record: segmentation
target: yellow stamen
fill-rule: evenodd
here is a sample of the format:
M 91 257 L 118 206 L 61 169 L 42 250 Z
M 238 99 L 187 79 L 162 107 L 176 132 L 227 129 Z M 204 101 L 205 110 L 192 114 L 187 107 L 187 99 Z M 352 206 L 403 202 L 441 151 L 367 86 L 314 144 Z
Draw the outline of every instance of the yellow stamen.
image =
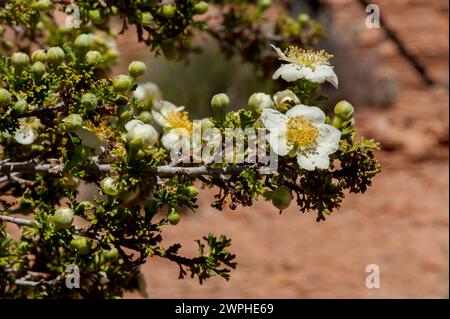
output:
M 171 111 L 168 113 L 168 117 L 167 119 L 172 128 L 185 128 L 189 133 L 191 136 L 193 133 L 193 124 L 190 120 L 189 122 L 188 114 L 187 112 L 183 112 Z
M 324 64 L 328 65 L 330 64 L 328 60 L 334 56 L 329 54 L 323 50 L 317 51 L 309 50 L 305 50 L 294 46 L 290 46 L 285 52 L 286 56 L 287 56 L 289 61 L 296 64 L 310 67 L 311 69 L 315 70 L 315 67 L 320 64 Z
M 287 130 L 287 138 L 288 142 L 294 144 L 298 148 L 303 151 L 310 151 L 314 149 L 317 144 L 317 139 L 319 135 L 319 132 L 317 128 L 311 120 L 309 120 L 302 116 L 293 116 L 288 119 Z

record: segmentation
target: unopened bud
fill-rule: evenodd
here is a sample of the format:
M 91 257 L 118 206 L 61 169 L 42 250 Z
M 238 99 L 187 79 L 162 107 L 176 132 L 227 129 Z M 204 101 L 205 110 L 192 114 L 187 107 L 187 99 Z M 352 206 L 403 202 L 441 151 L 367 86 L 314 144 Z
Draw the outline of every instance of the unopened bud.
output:
M 132 78 L 130 76 L 126 75 L 117 75 L 113 81 L 113 86 L 116 92 L 123 93 L 125 93 L 131 90 L 134 84 L 134 82 Z
M 12 102 L 11 96 L 9 92 L 9 91 L 5 90 L 7 89 L 0 88 L 0 107 L 3 107 L 11 104 Z
M 263 195 L 270 199 L 275 207 L 281 210 L 287 209 L 290 205 L 290 204 L 293 199 L 292 193 L 290 189 L 288 187 L 282 186 L 281 186 L 272 191 L 266 192 L 267 193 Z
M 211 101 L 211 105 L 212 109 L 215 112 L 214 116 L 217 120 L 221 121 L 225 120 L 227 108 L 230 103 L 230 99 L 229 98 L 226 94 L 222 93 L 214 96 Z
M 88 254 L 90 252 L 92 244 L 91 243 L 90 239 L 87 238 L 82 236 L 74 235 L 72 240 L 70 243 L 70 248 L 75 251 L 82 255 Z
M 129 65 L 129 69 L 128 69 L 130 77 L 136 78 L 140 77 L 146 73 L 147 69 L 146 65 L 142 62 L 138 61 L 134 61 Z
M 34 51 L 31 56 L 31 59 L 33 63 L 36 62 L 40 62 L 45 63 L 47 59 L 47 55 L 45 51 L 41 49 Z
M 194 6 L 194 10 L 195 14 L 199 14 L 198 15 L 206 13 L 208 10 L 208 3 L 204 2 L 205 1 L 201 1 L 195 5 Z
M 183 192 L 186 196 L 193 198 L 197 196 L 199 194 L 199 190 L 194 186 L 191 185 L 191 186 L 186 187 Z
M 69 227 L 72 225 L 74 218 L 74 214 L 73 210 L 67 207 L 61 207 L 56 210 L 54 216 L 53 215 L 53 220 L 55 227 L 56 230 L 64 229 Z
M 81 34 L 75 39 L 74 44 L 75 47 L 79 54 L 84 54 L 88 51 L 89 51 L 92 45 L 92 40 L 90 36 L 86 34 Z
M 153 15 L 149 12 L 144 12 L 140 17 L 140 23 L 145 26 L 148 26 L 152 24 L 154 20 Z
M 103 58 L 100 52 L 93 50 L 86 52 L 85 60 L 87 64 L 91 66 L 95 66 L 99 64 L 103 61 Z
M 103 194 L 111 196 L 116 196 L 120 193 L 119 192 L 116 180 L 110 177 L 107 177 L 103 179 L 100 184 L 101 190 Z
M 168 4 L 169 5 L 164 5 L 158 9 L 158 14 L 164 17 L 165 18 L 169 19 L 173 17 L 176 11 L 176 10 L 175 6 Z
M 98 103 L 98 99 L 97 99 L 96 95 L 95 95 L 91 93 L 86 93 L 82 95 L 81 100 L 81 104 L 84 108 L 88 110 L 92 110 L 96 108 Z
M 59 47 L 51 47 L 47 52 L 47 59 L 48 63 L 54 67 L 56 67 L 58 66 L 64 61 L 65 55 L 64 51 Z
M 173 207 L 171 207 L 167 216 L 167 218 L 169 222 L 171 225 L 175 225 L 178 224 L 181 218 L 181 214 Z
M 118 260 L 120 256 L 119 255 L 118 249 L 114 247 L 115 248 L 113 248 L 109 250 L 104 250 L 102 253 L 102 255 L 106 261 L 113 262 Z
M 41 62 L 37 61 L 39 62 L 35 62 L 31 67 L 31 71 L 34 75 L 37 80 L 43 79 L 42 78 L 46 72 L 46 70 L 45 65 Z
M 262 112 L 264 108 L 272 108 L 274 105 L 270 95 L 263 93 L 254 93 L 249 99 L 248 104 L 252 111 L 256 113 L 260 113 Z
M 83 119 L 81 115 L 79 114 L 70 114 L 62 120 L 62 125 L 65 131 L 69 133 L 72 133 L 81 128 L 82 128 L 83 124 Z
M 103 24 L 105 21 L 106 20 L 102 15 L 100 10 L 90 10 L 89 13 L 89 17 L 92 22 L 93 23 L 97 25 Z
M 348 102 L 344 100 L 337 103 L 334 109 L 334 114 L 344 120 L 348 120 L 352 118 L 354 113 L 354 107 Z
M 16 53 L 14 53 L 11 58 L 11 63 L 15 70 L 15 72 L 19 73 L 23 71 L 30 63 L 30 60 L 27 54 L 20 52 Z
M 29 106 L 26 100 L 24 99 L 19 99 L 18 101 L 14 103 L 13 109 L 16 115 L 21 115 L 25 114 L 28 110 Z

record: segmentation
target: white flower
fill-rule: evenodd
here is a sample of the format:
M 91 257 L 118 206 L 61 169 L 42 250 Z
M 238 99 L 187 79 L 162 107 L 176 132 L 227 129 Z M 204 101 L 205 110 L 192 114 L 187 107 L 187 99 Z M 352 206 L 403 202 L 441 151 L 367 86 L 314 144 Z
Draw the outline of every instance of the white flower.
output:
M 37 140 L 38 136 L 37 130 L 41 125 L 41 124 L 40 120 L 34 117 L 30 117 L 32 118 L 25 119 L 21 119 L 20 122 L 20 127 L 15 131 L 14 136 L 15 141 L 20 144 L 25 145 L 30 145 L 32 144 Z
M 325 123 L 326 116 L 323 111 L 316 107 L 312 107 L 304 105 L 297 105 L 284 114 L 274 109 L 265 109 L 262 113 L 261 119 L 265 127 L 270 130 L 269 138 L 269 142 L 273 150 L 280 156 L 291 155 L 296 155 L 298 164 L 301 168 L 312 171 L 316 168 L 325 169 L 329 168 L 329 156 L 338 150 L 341 133 L 338 129 Z
M 152 146 L 157 142 L 158 138 L 158 132 L 154 128 L 154 127 L 139 120 L 131 120 L 124 126 L 127 131 L 126 138 L 129 143 L 130 143 L 137 138 L 142 138 L 143 142 L 143 148 L 146 149 Z
M 288 63 L 281 66 L 273 75 L 273 79 L 278 79 L 281 75 L 281 78 L 289 82 L 296 81 L 303 78 L 314 83 L 322 83 L 326 81 L 332 84 L 336 89 L 338 86 L 338 78 L 328 60 L 333 56 L 328 54 L 323 50 L 316 52 L 309 50 L 305 50 L 294 47 L 289 47 L 284 54 L 279 48 L 272 45 L 281 60 L 288 62 Z
M 259 113 L 261 113 L 264 108 L 271 108 L 275 105 L 274 104 L 270 95 L 263 93 L 254 93 L 249 99 L 248 104 L 253 111 Z
M 161 141 L 164 147 L 169 150 L 177 151 L 182 149 L 185 150 L 189 149 L 191 137 L 193 133 L 193 123 L 189 120 L 187 111 L 183 113 L 184 107 L 178 107 L 171 103 L 166 101 L 162 101 L 154 106 L 154 110 L 152 110 L 152 116 L 157 123 L 163 127 L 164 131 Z

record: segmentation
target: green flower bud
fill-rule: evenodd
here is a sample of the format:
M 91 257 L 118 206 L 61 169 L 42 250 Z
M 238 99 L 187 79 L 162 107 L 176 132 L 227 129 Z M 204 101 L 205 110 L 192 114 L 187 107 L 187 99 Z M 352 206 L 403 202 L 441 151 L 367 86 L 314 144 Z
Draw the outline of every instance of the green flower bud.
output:
M 256 113 L 260 113 L 262 112 L 264 108 L 272 108 L 274 105 L 270 95 L 263 93 L 254 93 L 249 99 L 248 104 L 252 111 Z
M 148 26 L 152 24 L 154 20 L 154 19 L 151 13 L 149 12 L 144 12 L 140 17 L 140 24 L 145 25 L 143 26 Z
M 37 61 L 39 62 L 35 62 L 31 67 L 31 71 L 34 75 L 37 80 L 43 79 L 42 78 L 46 72 L 46 70 L 45 65 L 41 62 Z
M 90 10 L 89 13 L 89 17 L 92 22 L 93 23 L 97 25 L 103 24 L 106 20 L 102 15 L 100 10 Z
M 116 180 L 110 177 L 106 177 L 101 181 L 100 186 L 102 193 L 106 195 L 112 196 L 116 196 L 120 193 L 119 192 Z
M 70 248 L 75 251 L 82 255 L 85 255 L 89 253 L 91 249 L 92 244 L 90 240 L 90 239 L 87 238 L 82 236 L 74 235 L 72 240 L 69 245 Z
M 55 229 L 58 230 L 68 228 L 72 225 L 74 218 L 74 214 L 73 210 L 67 207 L 61 207 L 56 210 L 54 215 L 53 217 L 53 221 L 55 225 Z
M 97 96 L 91 93 L 86 93 L 82 95 L 81 100 L 81 104 L 84 108 L 88 110 L 92 110 L 96 108 L 98 104 L 98 101 Z
M 52 8 L 53 4 L 51 0 L 39 0 L 32 3 L 32 8 L 36 9 L 43 12 L 50 10 Z
M 103 61 L 103 58 L 100 52 L 93 50 L 87 52 L 85 58 L 86 63 L 91 66 L 95 66 L 99 64 Z
M 20 52 L 16 53 L 14 53 L 11 58 L 11 63 L 15 70 L 15 71 L 19 73 L 23 71 L 23 69 L 30 65 L 30 60 L 27 54 Z
M 6 89 L 0 88 L 0 107 L 3 107 L 11 104 L 12 102 L 11 96 L 9 92 Z
M 51 47 L 47 52 L 47 59 L 48 63 L 54 67 L 56 67 L 60 65 L 64 60 L 65 58 L 65 54 L 63 50 L 59 47 Z
M 288 187 L 282 186 L 281 186 L 272 191 L 266 192 L 264 195 L 265 197 L 270 199 L 275 207 L 281 210 L 287 209 L 290 205 L 290 204 L 293 199 L 292 193 L 290 189 Z
M 140 77 L 146 73 L 147 69 L 146 65 L 142 62 L 138 61 L 134 61 L 129 65 L 129 69 L 128 69 L 130 77 L 136 78 Z
M 173 207 L 171 207 L 167 216 L 167 218 L 169 222 L 171 225 L 175 225 L 178 224 L 181 218 L 181 214 Z
M 191 185 L 191 186 L 186 187 L 183 191 L 183 193 L 187 196 L 192 198 L 196 197 L 199 193 L 199 191 L 196 187 Z
M 103 250 L 102 255 L 105 260 L 110 262 L 114 262 L 118 260 L 120 256 L 119 255 L 118 249 L 114 247 L 115 248 L 113 248 L 109 250 Z
M 353 117 L 354 111 L 354 107 L 348 102 L 344 100 L 337 103 L 334 109 L 334 112 L 335 116 L 339 117 L 344 120 L 349 120 Z
M 32 53 L 31 58 L 32 62 L 40 62 L 45 63 L 47 59 L 47 55 L 45 51 L 41 49 L 39 50 L 37 50 Z
M 125 93 L 131 90 L 134 84 L 134 79 L 127 75 L 117 75 L 113 81 L 113 86 L 115 91 L 121 93 Z
M 82 128 L 83 124 L 83 119 L 81 115 L 77 114 L 70 114 L 69 116 L 65 117 L 62 121 L 62 126 L 66 132 L 71 133 L 72 133 L 81 128 Z
M 211 105 L 212 109 L 215 113 L 214 116 L 216 120 L 221 121 L 225 120 L 227 108 L 230 103 L 230 99 L 229 98 L 226 94 L 222 93 L 214 96 L 211 101 Z
M 16 115 L 21 115 L 25 114 L 28 110 L 29 106 L 26 100 L 24 99 L 20 99 L 15 103 L 14 104 L 13 109 Z
M 90 36 L 86 34 L 81 34 L 75 39 L 74 44 L 75 47 L 80 54 L 83 54 L 90 50 L 90 49 L 92 45 L 92 40 Z
M 208 4 L 205 2 L 203 1 L 201 1 L 195 5 L 194 6 L 194 13 L 197 14 L 203 14 L 207 12 L 208 10 Z
M 152 114 L 148 111 L 142 111 L 138 117 L 139 121 L 140 120 L 146 124 L 148 124 L 152 123 L 153 119 L 153 118 Z
M 164 5 L 158 9 L 158 14 L 159 14 L 165 18 L 169 19 L 173 17 L 175 14 L 176 10 L 175 6 L 168 4 L 170 5 Z

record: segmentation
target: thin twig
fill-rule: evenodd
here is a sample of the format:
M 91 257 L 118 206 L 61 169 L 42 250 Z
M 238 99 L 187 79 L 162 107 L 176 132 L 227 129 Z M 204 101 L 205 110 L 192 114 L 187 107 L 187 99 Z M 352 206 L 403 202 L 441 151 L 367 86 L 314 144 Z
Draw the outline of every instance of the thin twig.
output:
M 224 168 L 214 168 L 202 166 L 194 167 L 182 167 L 167 165 L 163 166 L 144 168 L 145 173 L 161 176 L 173 176 L 182 174 L 191 176 L 206 175 L 218 175 L 222 174 L 227 175 L 232 175 L 240 173 L 246 169 L 250 168 L 250 166 L 231 166 Z M 61 173 L 64 169 L 64 165 L 60 164 L 52 164 L 44 163 L 46 164 L 31 162 L 10 162 L 6 163 L 0 164 L 0 173 L 8 174 L 14 172 L 31 173 L 35 172 L 44 173 Z M 107 173 L 112 171 L 112 165 L 108 164 L 94 164 L 83 165 L 83 169 L 91 173 Z
M 40 223 L 34 220 L 27 219 L 8 216 L 7 216 L 0 214 L 0 220 L 4 220 L 3 221 L 12 223 L 16 224 L 20 226 L 34 226 L 32 225 L 40 226 Z

